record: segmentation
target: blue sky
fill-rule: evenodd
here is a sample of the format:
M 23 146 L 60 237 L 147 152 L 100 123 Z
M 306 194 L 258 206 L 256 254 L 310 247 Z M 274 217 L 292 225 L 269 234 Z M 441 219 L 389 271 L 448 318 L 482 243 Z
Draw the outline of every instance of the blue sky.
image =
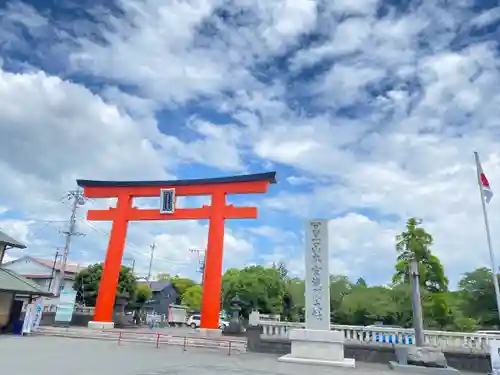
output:
M 302 226 L 307 217 L 330 219 L 330 272 L 364 278 L 370 283 L 389 283 L 395 261 L 394 238 L 410 215 L 420 217 L 435 239 L 434 252 L 440 257 L 453 284 L 465 272 L 488 263 L 472 153 L 478 150 L 493 188 L 500 185 L 500 108 L 499 39 L 500 9 L 494 1 L 466 1 L 291 0 L 93 1 L 63 1 L 9 1 L 0 8 L 0 138 L 7 141 L 0 151 L 0 228 L 30 245 L 25 252 L 10 251 L 10 258 L 26 254 L 50 258 L 63 243 L 64 220 L 69 217 L 69 202 L 62 197 L 75 186 L 76 178 L 116 180 L 214 177 L 277 170 L 278 181 L 265 196 L 230 197 L 233 203 L 257 205 L 260 219 L 227 222 L 224 268 L 285 261 L 293 274 L 303 274 Z M 131 223 L 125 258 L 135 259 L 140 273 L 147 272 L 149 243 L 157 243 L 154 271 L 196 276 L 196 257 L 187 249 L 206 246 L 207 222 Z M 82 263 L 104 260 L 109 223 L 88 223 L 85 210 L 114 203 L 90 200 L 78 210 L 78 230 L 85 235 L 74 238 L 70 259 Z M 496 198 L 489 206 L 496 250 L 499 204 Z M 182 203 L 193 206 L 204 201 L 188 199 Z M 156 202 L 136 201 L 138 206 Z

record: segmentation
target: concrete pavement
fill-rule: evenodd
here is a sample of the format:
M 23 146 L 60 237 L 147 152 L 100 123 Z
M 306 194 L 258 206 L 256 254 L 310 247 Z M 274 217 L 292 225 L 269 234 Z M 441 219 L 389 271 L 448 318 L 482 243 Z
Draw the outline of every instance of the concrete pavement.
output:
M 183 351 L 182 347 L 165 345 L 158 350 L 149 345 L 129 343 L 119 346 L 114 342 L 107 341 L 40 336 L 27 337 L 13 336 L 0 337 L 1 374 L 30 375 L 34 374 L 45 375 L 107 375 L 111 374 L 130 375 L 228 375 L 232 374 L 251 375 L 302 375 L 306 373 L 318 375 L 371 375 L 375 372 L 379 375 L 395 375 L 387 367 L 359 364 L 357 369 L 341 369 L 318 366 L 300 365 L 276 362 L 276 356 L 249 353 L 228 355 L 218 349 L 193 348 Z

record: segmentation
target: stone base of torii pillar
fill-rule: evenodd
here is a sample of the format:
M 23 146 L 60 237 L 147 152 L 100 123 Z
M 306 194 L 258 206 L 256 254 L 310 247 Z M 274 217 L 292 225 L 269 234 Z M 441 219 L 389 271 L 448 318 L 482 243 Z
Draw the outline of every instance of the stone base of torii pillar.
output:
M 93 321 L 89 321 L 88 323 L 88 327 L 89 329 L 102 330 L 113 329 L 114 327 L 114 322 L 103 322 Z
M 306 275 L 305 281 L 306 319 L 306 329 L 299 329 L 291 330 L 289 336 L 291 343 L 291 353 L 277 359 L 284 362 L 338 366 L 355 368 L 355 358 L 344 358 L 344 332 L 330 330 L 330 324 L 329 263 L 329 253 L 328 220 L 311 220 L 306 223 L 305 234 L 305 253 Z
M 295 329 L 290 331 L 289 337 L 291 342 L 291 353 L 279 358 L 278 361 L 286 362 L 323 365 L 354 368 L 355 366 L 355 358 L 344 358 L 344 332 L 336 331 L 301 329 Z

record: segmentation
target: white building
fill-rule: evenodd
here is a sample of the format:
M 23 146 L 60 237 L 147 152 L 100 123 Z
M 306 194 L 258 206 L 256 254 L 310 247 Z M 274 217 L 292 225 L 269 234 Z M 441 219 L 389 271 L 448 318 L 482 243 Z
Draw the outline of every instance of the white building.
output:
M 15 260 L 2 264 L 2 268 L 3 268 L 13 271 L 22 276 L 33 281 L 41 287 L 42 289 L 53 293 L 58 290 L 58 281 L 62 266 L 61 262 L 54 262 L 53 260 L 36 258 L 29 256 L 24 256 Z M 64 278 L 64 284 L 62 289 L 71 289 L 73 286 L 74 279 L 77 273 L 86 267 L 67 263 Z

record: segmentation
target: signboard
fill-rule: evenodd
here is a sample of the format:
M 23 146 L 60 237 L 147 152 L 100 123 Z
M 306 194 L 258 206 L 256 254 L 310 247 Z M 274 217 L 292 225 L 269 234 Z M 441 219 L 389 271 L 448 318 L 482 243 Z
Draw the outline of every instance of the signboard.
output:
M 33 318 L 33 304 L 29 304 L 26 309 L 23 324 L 22 331 L 22 335 L 31 333 L 31 329 Z
M 40 324 L 43 312 L 43 298 L 39 298 L 34 302 L 29 304 L 26 309 L 25 316 L 22 329 L 22 334 L 29 334 L 33 332 L 36 332 Z
M 175 189 L 161 189 L 160 200 L 160 213 L 165 214 L 173 214 L 175 211 Z
M 500 340 L 490 340 L 489 343 L 490 355 L 491 361 L 492 373 L 495 375 L 500 375 Z
M 74 310 L 76 299 L 77 292 L 73 290 L 63 290 L 60 295 L 56 313 L 55 318 L 55 322 L 63 322 L 68 323 L 71 321 Z
M 306 245 L 305 253 L 306 275 L 305 293 L 306 301 L 306 328 L 314 330 L 330 330 L 330 302 L 329 279 L 328 220 L 311 220 L 306 223 L 305 243 Z

